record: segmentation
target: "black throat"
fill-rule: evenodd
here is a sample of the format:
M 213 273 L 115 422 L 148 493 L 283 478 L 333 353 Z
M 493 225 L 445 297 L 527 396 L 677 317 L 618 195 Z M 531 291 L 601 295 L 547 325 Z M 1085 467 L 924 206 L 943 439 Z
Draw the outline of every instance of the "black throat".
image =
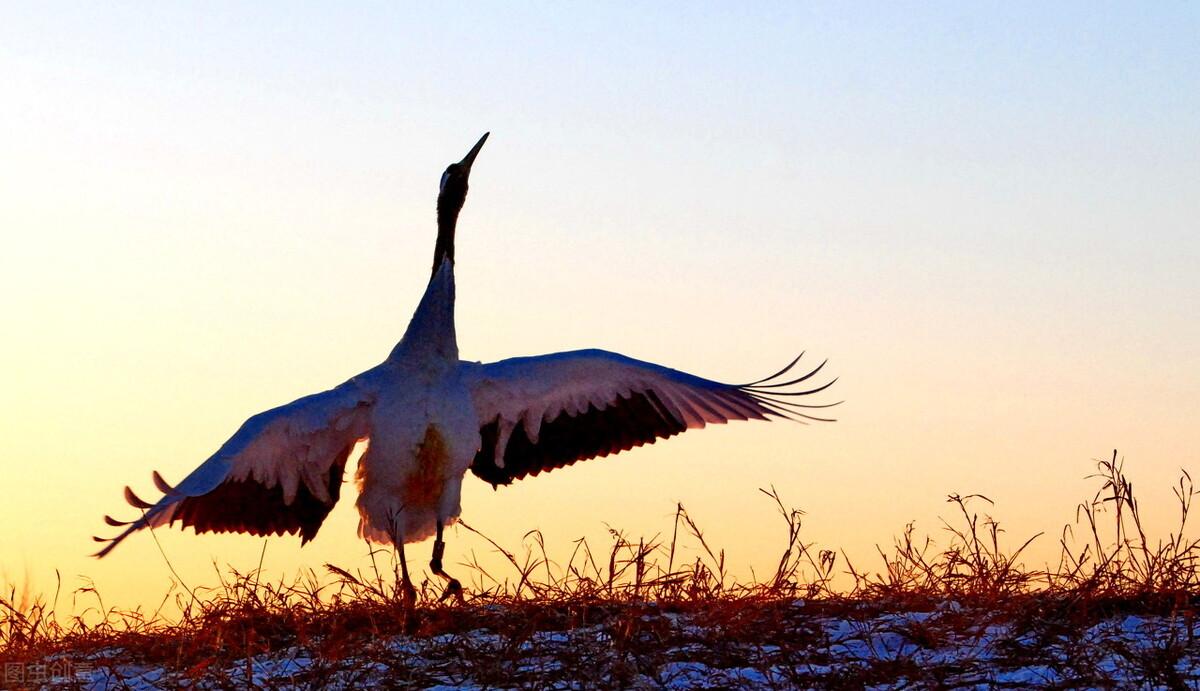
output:
M 456 226 L 459 214 L 464 204 L 468 189 L 468 180 L 472 164 L 490 134 L 486 132 L 460 162 L 452 163 L 443 174 L 440 186 L 437 204 L 438 235 L 436 240 L 431 277 L 431 281 L 444 261 L 454 262 L 454 245 Z
M 431 279 L 445 259 L 454 262 L 454 244 L 456 227 L 458 216 L 465 201 L 467 190 L 466 179 L 452 176 L 447 181 L 438 197 L 437 212 L 438 232 L 433 260 Z

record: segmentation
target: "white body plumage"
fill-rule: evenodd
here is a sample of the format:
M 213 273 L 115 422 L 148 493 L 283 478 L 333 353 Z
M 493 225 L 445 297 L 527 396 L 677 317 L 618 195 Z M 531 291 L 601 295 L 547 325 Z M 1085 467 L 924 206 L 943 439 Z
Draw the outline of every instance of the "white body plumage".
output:
M 461 514 L 461 484 L 479 448 L 479 426 L 459 361 L 454 325 L 454 289 L 453 264 L 445 259 L 432 279 L 403 339 L 384 364 L 372 371 L 378 379 L 376 401 L 371 410 L 371 435 L 368 448 L 358 468 L 360 535 L 378 542 L 417 542 L 433 535 L 439 520 L 448 525 Z

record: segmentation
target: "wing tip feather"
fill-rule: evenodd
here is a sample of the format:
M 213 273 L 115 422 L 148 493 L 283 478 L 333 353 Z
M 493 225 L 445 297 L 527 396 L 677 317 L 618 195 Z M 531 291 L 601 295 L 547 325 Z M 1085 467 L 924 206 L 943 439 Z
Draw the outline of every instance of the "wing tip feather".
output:
M 127 502 L 128 503 L 135 508 L 146 510 L 152 508 L 154 504 L 145 501 L 136 495 L 128 485 L 124 489 L 124 497 Z

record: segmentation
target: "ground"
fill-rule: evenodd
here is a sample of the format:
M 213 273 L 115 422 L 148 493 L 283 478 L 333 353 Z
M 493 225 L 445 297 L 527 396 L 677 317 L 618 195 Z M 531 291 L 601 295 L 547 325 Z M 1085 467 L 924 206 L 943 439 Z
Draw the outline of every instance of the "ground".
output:
M 1177 486 L 1179 529 L 1158 540 L 1145 536 L 1133 491 L 1115 457 L 1099 464 L 1101 488 L 1092 500 L 1079 505 L 1079 524 L 1064 536 L 1058 567 L 1028 570 L 1021 562 L 1023 547 L 1002 550 L 999 524 L 977 510 L 986 498 L 949 496 L 956 511 L 943 546 L 915 537 L 910 525 L 882 555 L 882 569 L 865 570 L 800 541 L 801 512 L 787 508 L 775 492 L 765 492 L 789 527 L 776 572 L 757 582 L 738 583 L 726 576 L 724 554 L 712 549 L 681 505 L 668 544 L 629 539 L 615 531 L 607 552 L 593 552 L 584 540 L 566 560 L 549 560 L 536 530 L 517 553 L 492 543 L 512 568 L 499 582 L 479 568 L 466 603 L 439 603 L 440 583 L 425 582 L 414 606 L 397 580 L 326 566 L 288 585 L 233 571 L 216 590 L 178 592 L 179 616 L 169 620 L 110 609 L 99 622 L 60 617 L 42 598 L 0 594 L 0 689 L 47 688 L 117 689 L 192 688 L 350 689 L 374 686 L 423 689 L 944 688 L 1200 688 L 1200 647 L 1196 620 L 1200 605 L 1200 541 L 1185 537 L 1193 487 L 1185 473 Z M 678 565 L 677 541 L 687 539 L 699 557 Z
M 112 646 L 93 650 L 81 657 L 65 651 L 25 665 L 26 683 L 46 679 L 51 687 L 96 689 L 221 688 L 244 687 L 282 689 L 391 687 L 433 689 L 576 689 L 599 688 L 660 689 L 927 688 L 1192 688 L 1200 686 L 1200 648 L 1193 608 L 1180 603 L 1113 601 L 1087 612 L 1068 602 L 1031 598 L 996 611 L 947 600 L 903 612 L 854 601 L 755 600 L 725 601 L 708 606 L 662 606 L 640 602 L 489 605 L 431 609 L 418 613 L 420 630 L 410 634 L 353 636 L 339 641 L 280 639 L 251 657 L 193 661 L 186 652 L 152 655 Z M 403 612 L 396 611 L 395 626 L 402 626 Z

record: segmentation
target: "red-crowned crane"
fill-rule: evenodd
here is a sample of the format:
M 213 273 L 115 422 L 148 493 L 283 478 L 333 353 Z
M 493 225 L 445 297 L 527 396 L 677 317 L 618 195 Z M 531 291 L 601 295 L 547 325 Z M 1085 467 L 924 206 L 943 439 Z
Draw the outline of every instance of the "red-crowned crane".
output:
M 805 411 L 837 404 L 812 404 L 795 400 L 824 390 L 833 384 L 805 385 L 821 371 L 824 362 L 800 376 L 788 378 L 800 357 L 770 377 L 745 385 L 724 384 L 603 350 L 584 350 L 510 359 L 488 364 L 460 360 L 455 335 L 454 241 L 457 218 L 465 200 L 471 168 L 489 135 L 485 133 L 461 161 L 451 164 L 442 175 L 437 205 L 438 230 L 431 279 L 402 339 L 383 362 L 334 388 L 252 416 L 217 452 L 174 487 L 154 471 L 153 482 L 164 495 L 155 503 L 143 501 L 126 486 L 125 499 L 144 514 L 128 523 L 105 516 L 108 525 L 125 528 L 96 554 L 102 558 L 136 530 L 178 523 L 200 532 L 240 532 L 261 536 L 299 533 L 303 545 L 314 537 L 339 496 L 347 458 L 360 440 L 368 443 L 356 470 L 360 536 L 398 549 L 406 595 L 413 596 L 403 545 L 436 536 L 430 570 L 447 581 L 446 593 L 461 596 L 461 586 L 442 569 L 443 529 L 459 517 L 461 485 L 468 470 L 495 487 L 587 459 L 613 454 L 712 423 L 776 417 L 827 420 Z

